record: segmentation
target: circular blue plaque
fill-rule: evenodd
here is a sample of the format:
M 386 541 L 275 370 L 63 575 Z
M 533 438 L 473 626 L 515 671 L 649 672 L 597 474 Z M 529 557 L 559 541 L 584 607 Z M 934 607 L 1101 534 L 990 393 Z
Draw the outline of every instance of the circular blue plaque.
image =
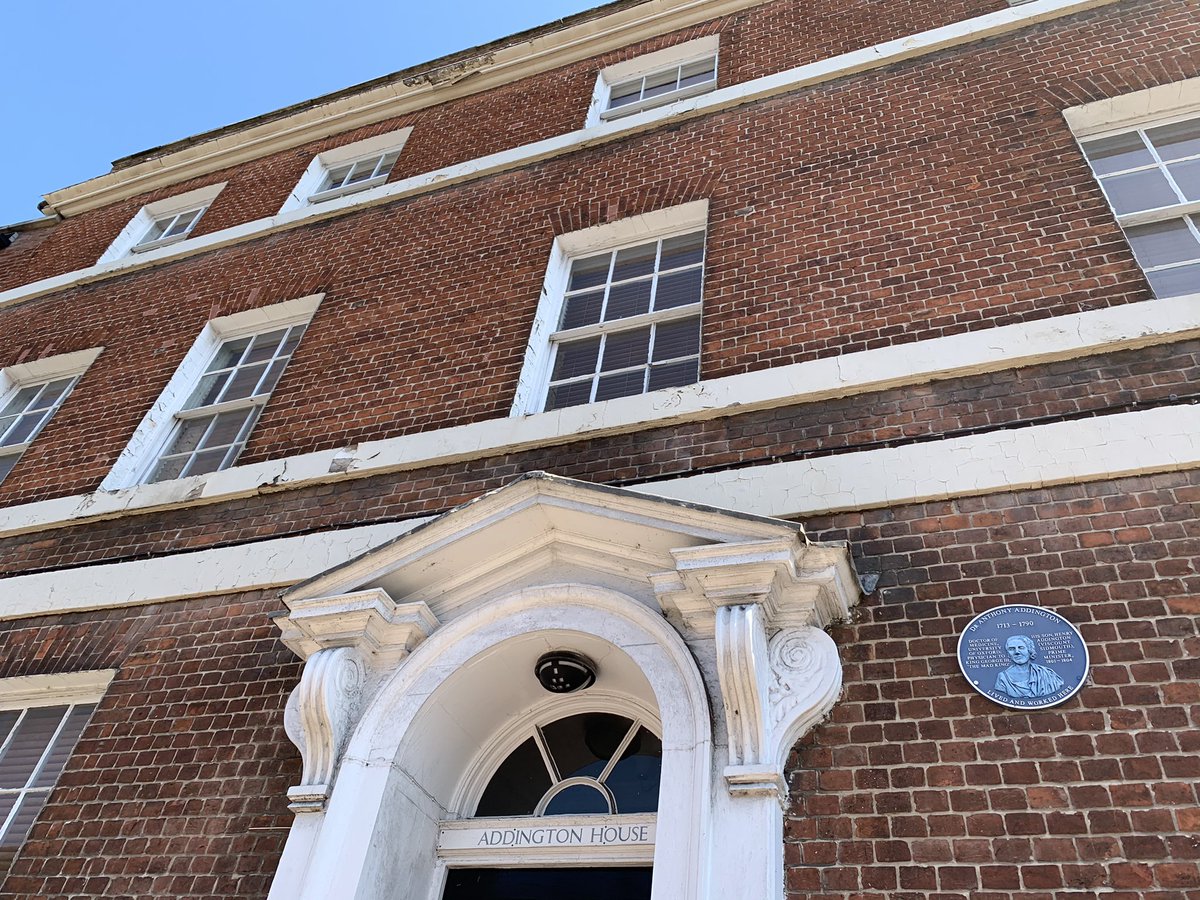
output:
M 973 618 L 960 635 L 957 650 L 958 662 L 965 676 L 975 690 L 1003 706 L 1020 709 L 1043 709 L 1063 702 L 1079 690 L 1087 677 L 1089 662 L 1087 647 L 1077 629 L 1059 614 L 1039 607 L 1026 605 L 1006 605 L 989 610 Z

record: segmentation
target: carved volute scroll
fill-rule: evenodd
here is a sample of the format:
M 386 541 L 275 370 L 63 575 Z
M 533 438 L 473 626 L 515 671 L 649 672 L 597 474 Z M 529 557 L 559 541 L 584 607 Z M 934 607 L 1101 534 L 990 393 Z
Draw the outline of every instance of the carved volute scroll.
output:
M 842 676 L 837 647 L 833 639 L 821 629 L 812 626 L 783 629 L 773 637 L 769 646 L 771 728 L 774 744 L 772 751 L 777 764 L 782 766 L 793 744 L 829 712 L 841 692 Z
M 841 670 L 835 642 L 819 627 L 846 616 L 857 595 L 856 582 L 844 547 L 813 544 L 795 538 L 685 548 L 671 552 L 677 562 L 675 571 L 653 574 L 650 579 L 665 613 L 695 640 L 704 641 L 710 634 L 716 645 L 716 666 L 722 696 L 728 742 L 728 763 L 723 774 L 731 794 L 768 796 L 782 802 L 786 795 L 783 767 L 790 746 L 829 711 L 841 690 Z
M 425 603 L 396 604 L 384 590 L 374 589 L 345 595 L 288 601 L 289 614 L 276 620 L 285 644 L 306 660 L 301 680 L 290 696 L 285 712 L 285 732 L 302 753 L 303 769 L 301 783 L 288 791 L 291 809 L 297 813 L 320 812 L 330 796 L 346 742 L 384 674 L 393 670 L 439 624 Z
M 366 667 L 353 648 L 335 647 L 318 651 L 307 662 L 300 682 L 289 698 L 285 715 L 285 730 L 301 752 L 303 763 L 301 784 L 288 790 L 291 809 L 296 812 L 320 810 L 331 792 L 337 766 L 352 725 L 358 716 L 362 691 L 366 678 Z

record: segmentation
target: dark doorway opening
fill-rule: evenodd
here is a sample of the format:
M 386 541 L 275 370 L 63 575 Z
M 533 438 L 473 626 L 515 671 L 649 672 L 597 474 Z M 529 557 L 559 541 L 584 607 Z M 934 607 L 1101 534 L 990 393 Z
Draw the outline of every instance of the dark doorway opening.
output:
M 449 871 L 442 900 L 580 900 L 650 900 L 652 868 L 557 868 L 552 869 L 454 869 Z

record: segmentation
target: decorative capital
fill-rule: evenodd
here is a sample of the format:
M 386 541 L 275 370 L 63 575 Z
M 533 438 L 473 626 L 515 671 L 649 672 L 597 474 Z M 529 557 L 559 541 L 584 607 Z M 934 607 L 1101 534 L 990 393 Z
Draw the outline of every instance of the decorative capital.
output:
M 424 602 L 398 604 L 381 587 L 368 590 L 336 596 L 285 600 L 290 612 L 276 619 L 283 643 L 304 660 L 321 650 L 330 647 L 356 647 L 366 659 L 403 658 L 439 626 L 439 621 Z
M 715 633 L 717 608 L 752 604 L 761 606 L 767 630 L 804 625 L 824 626 L 848 616 L 850 608 L 858 599 L 857 583 L 847 551 L 843 546 L 807 543 L 795 538 L 689 547 L 671 551 L 676 563 L 674 571 L 651 575 L 650 580 L 665 614 L 682 622 L 689 631 L 704 637 Z

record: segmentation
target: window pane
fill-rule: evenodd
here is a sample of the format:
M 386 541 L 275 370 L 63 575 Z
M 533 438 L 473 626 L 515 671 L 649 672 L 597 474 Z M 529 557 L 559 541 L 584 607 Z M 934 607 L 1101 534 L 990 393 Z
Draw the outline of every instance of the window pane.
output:
M 327 190 L 341 187 L 353 168 L 352 165 L 347 164 L 338 166 L 330 170 L 322 190 Z
M 1188 201 L 1200 200 L 1200 159 L 1168 165 L 1168 170 Z
M 645 389 L 645 371 L 640 369 L 636 371 L 602 377 L 599 382 L 594 400 L 599 401 L 643 393 Z
M 1145 267 L 1154 267 L 1200 258 L 1200 244 L 1183 218 L 1128 228 L 1126 234 L 1139 263 Z
M 592 382 L 589 380 L 562 385 L 552 386 L 549 390 L 545 407 L 546 411 L 589 403 L 590 399 Z
M 479 817 L 496 816 L 532 815 L 540 799 L 551 786 L 550 776 L 534 740 L 530 737 L 506 758 L 488 784 L 474 814 Z
M 650 297 L 653 283 L 650 277 L 642 280 L 613 286 L 610 289 L 608 304 L 604 315 L 605 321 L 613 321 L 648 312 L 650 305 Z
M 397 150 L 384 155 L 376 169 L 376 175 L 385 176 L 389 174 L 398 158 L 400 154 Z
M 646 363 L 649 350 L 650 328 L 646 327 L 632 331 L 611 334 L 606 338 L 602 367 L 602 371 L 612 371 L 633 366 L 642 365 Z
M 203 445 L 206 449 L 210 448 L 227 447 L 235 442 L 248 417 L 254 412 L 253 408 L 218 414 L 213 425 L 205 437 Z
M 674 91 L 677 87 L 678 69 L 672 69 L 667 71 L 646 76 L 643 98 L 647 99 Z
M 680 88 L 685 88 L 693 85 L 715 80 L 715 59 L 710 58 L 683 66 L 681 71 Z
M 219 399 L 223 402 L 247 398 L 256 395 L 258 385 L 267 368 L 266 362 L 254 365 L 245 366 L 238 368 Z
M 602 290 L 568 296 L 566 300 L 562 322 L 560 328 L 564 330 L 597 323 L 600 319 L 604 295 Z
M 696 317 L 677 322 L 665 323 L 657 326 L 654 343 L 653 359 L 657 362 L 697 354 L 699 350 L 700 326 L 700 319 Z
M 1147 129 L 1146 134 L 1163 160 L 1173 160 L 1200 154 L 1200 118 Z
M 659 738 L 643 726 L 637 733 L 604 782 L 616 799 L 617 812 L 622 814 L 652 812 L 657 811 L 661 776 L 662 745 Z
M 184 420 L 175 439 L 165 455 L 172 455 L 190 452 L 197 448 L 205 433 L 216 416 L 210 415 L 199 418 Z
M 293 353 L 306 331 L 306 325 L 295 325 L 288 331 L 288 335 L 280 351 L 280 355 L 289 355 Z
M 1140 166 L 1152 164 L 1154 160 L 1139 134 L 1135 132 L 1083 143 L 1083 149 L 1097 175 L 1103 175 Z
M 46 414 L 43 410 L 23 415 L 6 433 L 2 442 L 6 445 L 19 444 L 30 440 L 42 421 Z
M 1148 279 L 1154 290 L 1156 296 L 1162 298 L 1200 292 L 1200 264 L 1196 264 L 1148 273 Z
M 590 785 L 579 784 L 567 788 L 555 795 L 543 813 L 547 816 L 587 814 L 606 814 L 610 812 L 608 800 L 598 788 Z
M 698 268 L 660 276 L 655 299 L 655 310 L 669 309 L 700 302 L 702 287 L 702 269 Z
M 270 367 L 265 378 L 258 388 L 259 392 L 264 394 L 272 392 L 277 384 L 287 363 L 287 359 L 277 359 Z
M 231 375 L 229 371 L 222 371 L 205 375 L 201 379 L 196 388 L 182 407 L 185 410 L 195 409 L 215 403 Z
M 226 369 L 236 365 L 251 342 L 251 338 L 247 337 L 224 342 L 219 349 L 213 360 L 205 371 L 214 372 L 221 369 Z
M 0 853 L 8 858 L 0 858 L 0 872 L 6 871 L 16 853 L 27 836 L 38 814 L 41 810 L 48 796 L 48 791 L 31 791 L 23 795 L 16 813 L 10 821 L 3 837 L 0 841 Z
M 75 381 L 74 377 L 73 378 L 62 379 L 49 383 L 39 395 L 37 401 L 37 407 L 43 409 L 47 409 L 54 405 L 69 389 Z
M 632 80 L 616 84 L 611 88 L 609 108 L 617 108 L 638 101 L 641 97 L 642 78 Z
M 201 210 L 199 209 L 177 215 L 164 233 L 163 237 L 170 237 L 179 235 L 188 231 L 199 217 Z
M 602 255 L 573 260 L 568 291 L 572 292 L 604 284 L 607 278 L 612 256 L 608 253 Z
M 671 387 L 678 387 L 698 382 L 698 360 L 652 366 L 648 382 L 648 390 L 656 390 Z
M 1178 196 L 1170 186 L 1164 174 L 1157 169 L 1104 178 L 1101 182 L 1117 214 L 1122 214 L 1161 207 L 1180 202 Z
M 66 707 L 61 706 L 29 708 L 18 725 L 0 761 L 0 788 L 20 788 L 25 786 L 64 715 Z
M 244 365 L 271 359 L 275 355 L 287 333 L 287 328 L 262 334 L 254 337 L 248 351 L 240 362 Z
M 553 381 L 568 379 L 595 372 L 600 343 L 599 337 L 560 344 L 557 351 L 552 377 Z
M 4 710 L 0 712 L 0 746 L 2 746 L 13 726 L 19 718 L 20 710 Z M 0 814 L 0 823 L 4 817 Z
M 152 242 L 159 239 L 163 234 L 166 228 L 170 223 L 170 219 L 154 222 L 145 234 L 139 241 L 139 244 L 144 244 Z
M 562 779 L 580 776 L 598 777 L 632 726 L 632 721 L 620 716 L 604 713 L 587 713 L 558 720 L 541 728 L 548 749 L 557 766 Z
M 663 241 L 660 267 L 660 271 L 701 263 L 703 259 L 705 233 L 702 231 L 667 239 Z
M 361 161 L 352 166 L 345 181 L 346 186 L 352 184 L 371 178 L 378 160 L 373 158 L 373 159 Z
M 219 470 L 227 452 L 227 448 L 204 451 L 194 455 L 182 474 L 188 476 L 207 474 Z
M 88 719 L 95 708 L 94 704 L 74 706 L 66 723 L 55 740 L 53 747 L 33 786 L 37 787 L 48 788 L 53 786 L 66 763 Z
M 148 480 L 150 483 L 172 479 L 180 477 L 183 468 L 189 458 L 185 456 L 179 456 L 177 457 L 165 458 L 156 466 Z
M 20 457 L 17 453 L 0 455 L 0 482 L 2 482 L 11 471 Z
M 647 244 L 621 250 L 617 253 L 612 277 L 612 281 L 616 282 L 649 274 L 653 272 L 657 250 L 657 241 Z
M 19 389 L 0 414 L 0 416 L 10 421 L 22 412 L 37 398 L 41 390 L 42 385 L 33 385 Z

